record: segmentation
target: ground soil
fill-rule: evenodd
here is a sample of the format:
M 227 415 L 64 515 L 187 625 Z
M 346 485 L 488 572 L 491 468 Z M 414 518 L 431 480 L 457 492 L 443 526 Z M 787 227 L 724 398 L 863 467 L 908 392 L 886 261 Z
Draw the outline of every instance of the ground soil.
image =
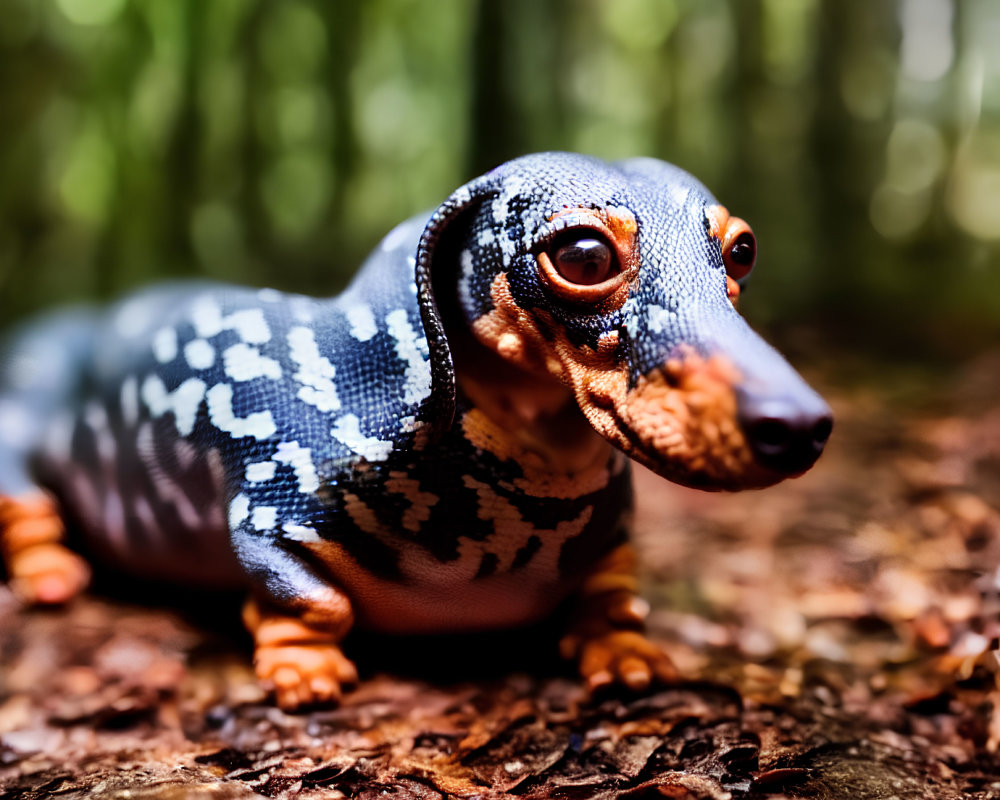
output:
M 814 376 L 836 408 L 836 429 L 827 452 L 810 474 L 768 490 L 727 496 L 680 490 L 640 470 L 635 540 L 641 552 L 652 634 L 668 649 L 686 679 L 641 695 L 612 694 L 589 699 L 555 654 L 556 624 L 513 634 L 454 640 L 352 638 L 347 648 L 360 662 L 363 681 L 340 708 L 292 714 L 275 709 L 257 689 L 250 667 L 249 642 L 237 625 L 238 599 L 187 595 L 175 589 L 107 586 L 57 611 L 25 610 L 0 590 L 0 798 L 484 797 L 567 798 L 1000 798 L 1000 698 L 997 651 L 1000 538 L 1000 355 L 992 353 L 957 369 L 834 366 Z

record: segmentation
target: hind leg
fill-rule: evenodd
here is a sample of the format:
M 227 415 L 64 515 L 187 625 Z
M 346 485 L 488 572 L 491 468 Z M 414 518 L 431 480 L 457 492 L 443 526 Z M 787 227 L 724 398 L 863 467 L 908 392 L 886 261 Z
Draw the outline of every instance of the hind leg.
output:
M 47 435 L 52 431 L 54 418 L 65 409 L 72 408 L 78 394 L 82 365 L 87 363 L 94 331 L 93 313 L 80 308 L 55 312 L 27 323 L 0 343 L 0 551 L 13 591 L 26 603 L 59 604 L 73 597 L 87 584 L 90 572 L 85 562 L 63 545 L 64 528 L 56 503 L 38 487 L 36 471 L 31 467 Z
M 16 498 L 0 496 L 0 553 L 6 566 L 11 589 L 23 601 L 30 604 L 59 604 L 67 601 L 80 592 L 88 583 L 91 571 L 83 559 L 63 545 L 64 527 L 54 502 L 41 492 Z

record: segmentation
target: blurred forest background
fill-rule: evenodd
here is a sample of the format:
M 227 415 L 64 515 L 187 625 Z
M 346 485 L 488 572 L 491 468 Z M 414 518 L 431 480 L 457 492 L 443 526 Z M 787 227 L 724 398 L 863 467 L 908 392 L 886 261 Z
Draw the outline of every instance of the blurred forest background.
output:
M 367 0 L 4 0 L 0 33 L 0 325 L 55 302 L 116 296 L 131 286 L 170 276 L 197 276 L 327 294 L 339 291 L 369 249 L 398 221 L 435 205 L 463 181 L 512 156 L 544 149 L 577 150 L 608 158 L 653 154 L 697 173 L 731 211 L 752 222 L 762 253 L 745 309 L 755 322 L 788 340 L 811 328 L 816 343 L 912 357 L 955 357 L 1000 342 L 1000 8 L 994 0 Z

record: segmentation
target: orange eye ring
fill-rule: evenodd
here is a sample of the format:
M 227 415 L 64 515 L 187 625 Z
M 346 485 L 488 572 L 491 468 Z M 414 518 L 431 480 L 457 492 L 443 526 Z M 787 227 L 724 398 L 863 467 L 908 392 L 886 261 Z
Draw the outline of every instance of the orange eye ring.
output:
M 727 274 L 735 280 L 739 281 L 746 277 L 752 270 L 755 264 L 757 255 L 757 248 L 756 239 L 750 226 L 743 220 L 737 217 L 729 217 L 722 238 L 722 254 Z
M 731 278 L 738 281 L 747 277 L 755 265 L 757 253 L 756 239 L 751 228 L 743 219 L 730 216 L 727 209 L 719 204 L 706 207 L 706 220 L 709 230 L 709 236 L 720 239 L 722 255 L 727 274 Z
M 604 313 L 620 306 L 628 295 L 630 281 L 636 278 L 640 266 L 637 242 L 638 224 L 632 212 L 625 207 L 603 208 L 565 207 L 549 217 L 547 229 L 540 232 L 537 249 L 533 249 L 540 278 L 548 291 L 558 300 L 577 306 L 590 306 L 593 313 Z

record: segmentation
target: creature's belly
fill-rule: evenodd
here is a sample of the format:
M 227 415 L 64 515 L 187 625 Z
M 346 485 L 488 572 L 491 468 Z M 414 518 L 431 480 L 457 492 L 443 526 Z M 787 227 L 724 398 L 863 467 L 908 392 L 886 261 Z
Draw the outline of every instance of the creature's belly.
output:
M 216 458 L 202 458 L 185 445 L 183 465 L 169 470 L 159 464 L 150 465 L 133 451 L 106 437 L 96 459 L 50 458 L 42 460 L 41 484 L 56 494 L 72 540 L 95 562 L 133 576 L 218 589 L 245 587 L 247 579 L 233 553 L 221 503 L 221 469 L 212 463 Z
M 97 502 L 99 513 L 75 503 L 64 507 L 64 515 L 70 524 L 72 537 L 89 560 L 134 577 L 221 590 L 245 588 L 248 581 L 232 550 L 228 531 L 216 511 L 208 511 L 182 522 L 174 510 L 165 507 L 154 498 L 111 494 L 104 496 L 94 494 L 91 499 Z
M 324 563 L 336 584 L 351 598 L 358 623 L 367 628 L 389 633 L 436 633 L 469 632 L 521 626 L 544 618 L 577 587 L 577 579 L 560 574 L 558 566 L 559 547 L 542 543 L 529 564 L 501 563 L 493 574 L 483 575 L 479 547 L 472 546 L 456 560 L 443 562 L 415 545 L 406 549 L 400 563 L 401 577 L 392 578 L 376 575 L 360 566 L 343 548 L 331 541 L 310 546 Z
M 363 627 L 388 633 L 437 633 L 470 632 L 518 627 L 537 621 L 549 615 L 571 590 L 572 586 L 556 584 L 533 585 L 516 576 L 504 575 L 483 579 L 475 583 L 446 586 L 436 583 L 401 584 L 389 582 L 369 583 L 361 593 L 353 592 L 357 619 Z

